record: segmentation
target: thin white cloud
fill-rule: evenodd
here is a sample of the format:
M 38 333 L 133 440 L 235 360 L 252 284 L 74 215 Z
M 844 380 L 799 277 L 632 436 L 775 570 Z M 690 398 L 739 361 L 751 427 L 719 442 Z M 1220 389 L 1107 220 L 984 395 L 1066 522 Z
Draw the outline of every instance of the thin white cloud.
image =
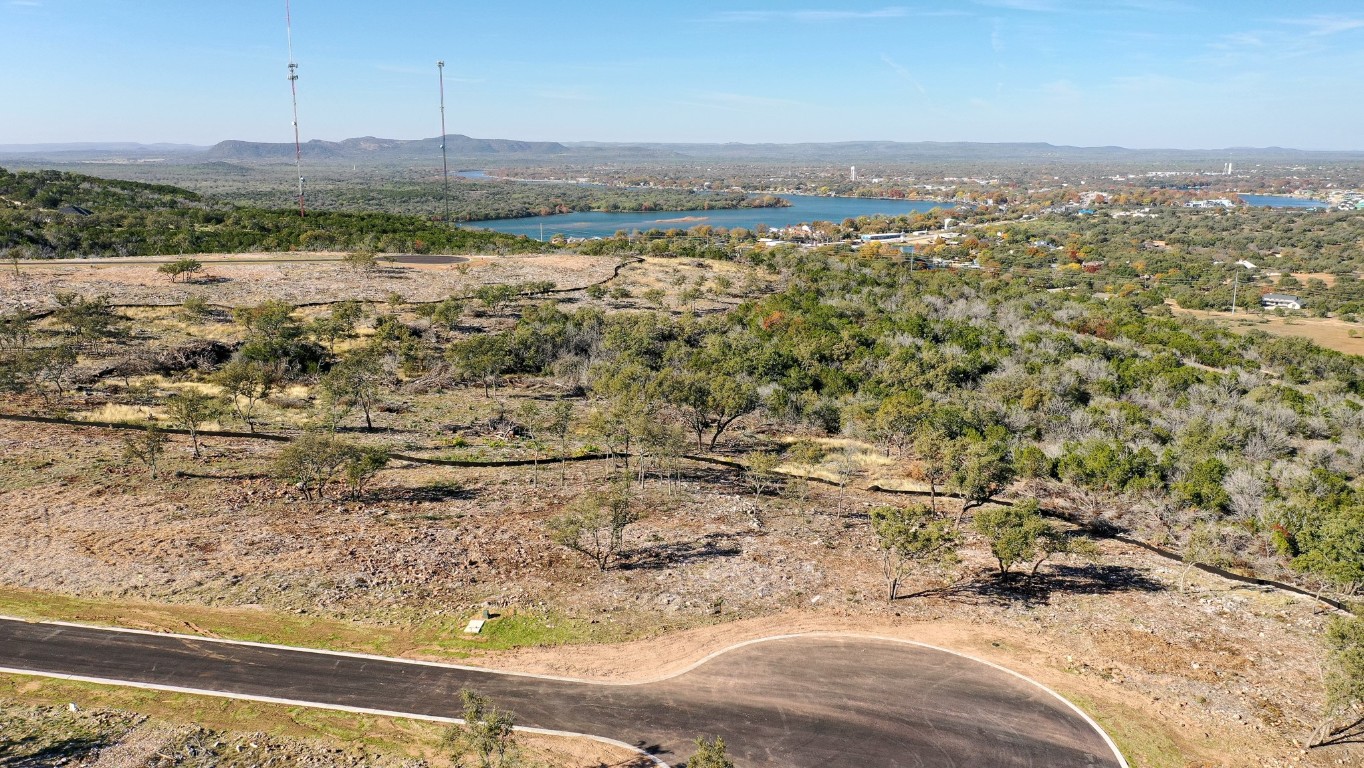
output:
M 815 23 L 902 18 L 910 16 L 910 9 L 898 6 L 867 10 L 796 10 L 726 11 L 715 15 L 716 20 L 730 22 L 786 22 Z
M 915 78 L 911 71 L 893 59 L 887 54 L 883 53 L 880 57 L 882 62 L 886 65 L 902 79 L 909 83 L 922 95 L 927 96 L 927 91 L 921 83 Z
M 993 8 L 1038 13 L 1054 13 L 1062 10 L 1061 5 L 1053 0 L 975 0 L 978 4 Z
M 1356 17 L 1333 15 L 1316 15 L 1302 18 L 1284 19 L 1284 24 L 1303 28 L 1310 36 L 1329 36 L 1364 28 L 1364 17 Z

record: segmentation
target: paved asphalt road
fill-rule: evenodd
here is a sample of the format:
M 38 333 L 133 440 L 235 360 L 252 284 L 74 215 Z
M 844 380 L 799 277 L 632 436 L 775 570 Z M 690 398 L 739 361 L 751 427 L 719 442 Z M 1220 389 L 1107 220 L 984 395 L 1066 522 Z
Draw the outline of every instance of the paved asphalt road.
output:
M 672 765 L 684 763 L 695 735 L 722 736 L 739 766 L 881 767 L 940 766 L 958 768 L 1112 768 L 1121 765 L 1101 735 L 1074 711 L 1041 688 L 995 668 L 950 653 L 887 640 L 821 636 L 776 639 L 744 646 L 723 654 L 680 676 L 641 685 L 607 685 L 197 640 L 187 638 L 0 620 L 0 667 L 434 716 L 457 717 L 459 689 L 468 686 L 516 713 L 518 725 L 599 735 L 644 748 Z

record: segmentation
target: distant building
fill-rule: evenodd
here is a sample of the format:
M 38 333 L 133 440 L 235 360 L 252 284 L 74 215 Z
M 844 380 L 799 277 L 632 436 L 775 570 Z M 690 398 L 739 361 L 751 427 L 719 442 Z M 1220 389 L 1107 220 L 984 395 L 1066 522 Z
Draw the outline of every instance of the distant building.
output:
M 902 242 L 905 238 L 905 234 L 900 231 L 895 233 L 885 233 L 861 234 L 860 239 L 863 243 L 874 242 Z
M 59 213 L 70 215 L 87 216 L 94 215 L 91 210 L 78 206 L 70 205 L 66 205 L 58 208 Z
M 1299 297 L 1291 295 L 1272 293 L 1261 296 L 1261 306 L 1270 309 L 1281 309 L 1302 310 L 1306 304 Z

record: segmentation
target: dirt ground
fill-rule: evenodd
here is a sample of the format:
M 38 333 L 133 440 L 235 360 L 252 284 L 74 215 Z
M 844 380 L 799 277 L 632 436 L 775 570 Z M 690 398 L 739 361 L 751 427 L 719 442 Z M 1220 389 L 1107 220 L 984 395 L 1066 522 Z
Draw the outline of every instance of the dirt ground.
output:
M 1347 322 L 1338 318 L 1280 317 L 1275 315 L 1216 312 L 1184 309 L 1175 307 L 1174 311 L 1178 314 L 1213 320 L 1234 333 L 1246 333 L 1252 330 L 1260 330 L 1276 336 L 1295 336 L 1309 339 L 1322 347 L 1353 355 L 1364 355 L 1364 324 Z
M 360 274 L 340 261 L 340 254 L 306 254 L 289 253 L 201 257 L 205 267 L 193 282 L 173 284 L 157 270 L 159 262 L 140 258 L 133 263 L 117 259 L 25 263 L 18 277 L 7 270 L 0 274 L 0 311 L 17 306 L 38 310 L 53 307 L 53 293 L 60 290 L 110 297 L 111 303 L 123 305 L 172 305 L 193 297 L 224 306 L 249 306 L 270 298 L 300 304 L 352 299 L 385 302 L 393 292 L 410 302 L 436 301 L 452 295 L 463 295 L 484 284 L 552 280 L 561 288 L 584 287 L 610 276 L 618 260 L 611 257 L 592 257 L 573 254 L 474 256 L 459 264 L 388 264 L 371 274 Z
M 589 678 L 639 680 L 670 674 L 734 642 L 796 631 L 852 631 L 917 640 L 995 661 L 1053 687 L 1100 719 L 1137 765 L 1323 766 L 1358 757 L 1348 747 L 1303 752 L 1294 741 L 1308 734 L 1320 705 L 1318 634 L 1327 618 L 1310 600 L 1232 585 L 1195 573 L 1186 594 L 1176 589 L 1181 567 L 1119 543 L 1105 542 L 1098 563 L 1061 563 L 1028 590 L 1002 587 L 989 574 L 988 554 L 973 541 L 955 578 L 920 573 L 905 591 L 929 593 L 887 604 L 864 508 L 881 500 L 867 493 L 814 488 L 806 501 L 746 495 L 723 470 L 690 469 L 672 495 L 655 486 L 650 515 L 627 534 L 632 554 L 621 567 L 604 573 L 549 540 L 544 521 L 572 498 L 603 483 L 605 462 L 571 464 L 563 488 L 552 468 L 503 470 L 402 467 L 387 470 L 369 498 L 308 502 L 260 475 L 261 463 L 276 447 L 263 442 L 209 439 L 209 459 L 197 464 L 178 443 L 172 463 L 181 476 L 153 482 L 117 458 L 117 437 L 100 429 L 8 424 L 0 441 L 0 584 L 51 593 L 259 611 L 266 635 L 273 616 L 343 622 L 360 638 L 366 628 L 424 628 L 423 640 L 401 649 L 406 655 Z M 526 640 L 554 645 L 505 651 L 457 640 L 460 625 L 485 607 L 520 624 Z M 388 652 L 343 638 L 335 644 Z
M 730 469 L 686 462 L 675 483 L 653 476 L 635 496 L 646 517 L 628 529 L 623 561 L 606 572 L 552 541 L 547 522 L 583 495 L 606 487 L 613 470 L 607 460 L 513 468 L 458 468 L 394 462 L 357 498 L 333 487 L 325 500 L 309 500 L 269 476 L 278 443 L 206 437 L 203 458 L 193 458 L 187 438 L 173 437 L 158 480 L 124 457 L 124 431 L 0 421 L 0 612 L 409 656 L 598 679 L 643 680 L 675 672 L 735 642 L 797 631 L 852 631 L 917 640 L 994 661 L 1049 685 L 1093 715 L 1110 731 L 1135 766 L 1329 766 L 1364 761 L 1360 746 L 1302 751 L 1321 706 L 1321 631 L 1329 617 L 1308 599 L 1231 584 L 1194 572 L 1180 591 L 1181 566 L 1113 541 L 1101 542 L 1099 560 L 1054 563 L 1031 585 L 1002 584 L 981 541 L 969 540 L 961 565 L 949 573 L 916 573 L 901 590 L 914 596 L 888 603 L 866 509 L 903 500 L 856 489 L 871 484 L 905 487 L 899 460 L 858 450 L 860 476 L 846 493 L 814 482 L 759 497 Z M 300 303 L 355 297 L 382 300 L 395 289 L 409 300 L 434 300 L 481 283 L 552 280 L 563 286 L 589 284 L 611 274 L 615 259 L 543 255 L 476 259 L 468 266 L 401 267 L 395 274 L 360 279 L 339 264 L 305 262 L 208 264 L 203 284 L 172 285 L 150 265 L 58 265 L 0 278 L 0 301 L 50 307 L 54 289 L 109 294 L 115 303 L 173 304 L 196 292 L 210 302 L 252 304 L 270 297 Z M 465 428 L 502 409 L 509 413 L 560 395 L 544 383 L 512 381 L 493 397 L 462 387 L 393 391 L 372 435 L 347 425 L 344 437 L 427 457 L 496 459 L 543 453 L 525 440 L 468 436 Z M 609 306 L 628 308 L 649 288 L 664 288 L 674 310 L 681 287 L 734 271 L 734 265 L 651 259 L 611 283 L 630 292 Z M 115 394 L 198 385 L 191 377 L 101 382 L 68 396 L 61 406 L 71 413 L 145 418 L 146 405 L 125 405 Z M 238 330 L 224 319 L 188 326 L 170 309 L 130 310 L 142 334 L 169 345 L 193 336 L 227 339 Z M 307 409 L 307 387 L 302 384 L 266 404 L 264 431 L 291 431 Z M 746 417 L 726 437 L 734 445 L 755 445 L 775 437 Z M 497 615 L 484 637 L 463 636 L 464 622 L 486 610 Z M 0 401 L 8 413 L 34 413 L 46 408 L 36 397 Z M 727 295 L 701 302 L 700 311 L 717 310 L 738 298 Z

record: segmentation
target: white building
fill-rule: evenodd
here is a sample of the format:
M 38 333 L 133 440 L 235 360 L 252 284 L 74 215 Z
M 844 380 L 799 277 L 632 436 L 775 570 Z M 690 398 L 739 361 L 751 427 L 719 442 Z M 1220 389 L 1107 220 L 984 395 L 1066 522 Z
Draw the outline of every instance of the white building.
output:
M 1261 306 L 1265 308 L 1274 309 L 1281 309 L 1302 310 L 1306 304 L 1299 297 L 1291 295 L 1272 293 L 1261 296 Z

